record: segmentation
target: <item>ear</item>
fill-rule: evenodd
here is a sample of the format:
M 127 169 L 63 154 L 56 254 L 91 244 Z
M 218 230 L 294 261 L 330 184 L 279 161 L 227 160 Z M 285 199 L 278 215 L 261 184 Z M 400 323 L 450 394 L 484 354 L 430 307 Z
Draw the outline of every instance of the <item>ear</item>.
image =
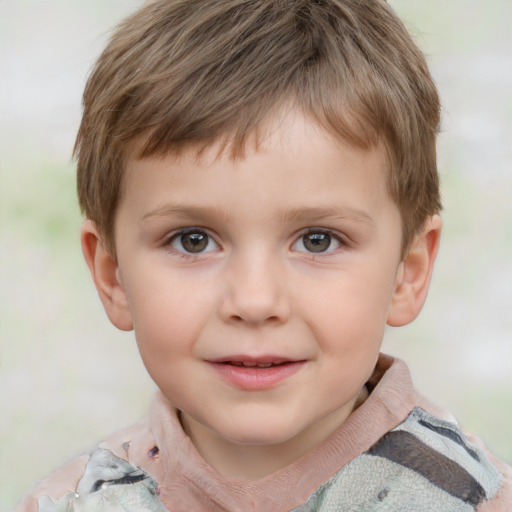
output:
M 81 239 L 82 251 L 99 295 L 105 310 L 112 324 L 121 330 L 128 331 L 133 329 L 133 323 L 128 303 L 126 292 L 120 279 L 120 275 L 116 261 L 106 249 L 102 241 L 99 231 L 93 221 L 87 220 L 82 224 L 81 235 Z
M 396 283 L 394 288 L 390 310 L 387 321 L 388 325 L 397 327 L 405 325 L 411 322 L 418 316 L 425 302 L 431 279 L 435 260 L 438 252 L 442 227 L 442 221 L 439 215 L 433 215 L 425 224 L 420 234 L 416 236 L 398 270 Z

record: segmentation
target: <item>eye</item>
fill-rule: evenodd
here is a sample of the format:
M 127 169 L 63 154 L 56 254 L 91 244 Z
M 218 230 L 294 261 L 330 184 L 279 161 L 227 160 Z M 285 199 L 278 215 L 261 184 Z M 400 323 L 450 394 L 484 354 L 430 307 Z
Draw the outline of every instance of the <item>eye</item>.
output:
M 328 232 L 319 230 L 311 230 L 296 241 L 292 248 L 294 250 L 313 253 L 324 253 L 333 251 L 343 245 L 342 241 L 337 237 Z
M 205 231 L 198 229 L 189 229 L 191 230 L 182 231 L 177 233 L 170 239 L 170 246 L 180 252 L 195 254 L 206 252 L 210 252 L 215 250 L 219 247 L 215 242 Z

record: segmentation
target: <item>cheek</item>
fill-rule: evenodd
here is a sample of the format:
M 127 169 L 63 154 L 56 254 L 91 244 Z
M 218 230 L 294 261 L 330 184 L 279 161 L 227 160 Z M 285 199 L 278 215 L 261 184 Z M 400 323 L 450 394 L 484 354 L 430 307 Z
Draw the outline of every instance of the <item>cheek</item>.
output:
M 331 357 L 338 357 L 357 354 L 363 355 L 368 351 L 374 351 L 376 346 L 380 346 L 384 334 L 393 287 L 391 279 L 383 279 L 383 275 L 390 275 L 383 272 L 373 272 L 369 269 L 365 272 L 341 272 L 325 282 L 324 286 L 320 286 L 309 293 L 310 300 L 302 302 L 301 309 L 311 328 L 315 331 L 315 335 L 323 353 Z
M 212 298 L 207 295 L 208 287 L 198 279 L 193 282 L 181 279 L 178 273 L 154 272 L 147 272 L 144 277 L 136 280 L 132 288 L 128 282 L 126 291 L 130 308 L 132 315 L 135 333 L 142 355 L 152 350 L 158 355 L 171 351 L 176 353 L 190 349 L 196 339 L 211 311 Z
M 144 287 L 139 289 L 130 299 L 130 306 L 132 307 L 135 336 L 140 355 L 148 373 L 167 398 L 177 405 L 184 407 L 183 396 L 200 395 L 204 390 L 200 378 L 190 383 L 190 375 L 194 371 L 190 361 L 194 360 L 201 335 L 209 313 L 205 298 L 192 289 L 186 294 L 177 292 L 176 288 L 161 280 L 157 282 L 147 281 Z M 187 383 L 185 389 L 183 383 Z

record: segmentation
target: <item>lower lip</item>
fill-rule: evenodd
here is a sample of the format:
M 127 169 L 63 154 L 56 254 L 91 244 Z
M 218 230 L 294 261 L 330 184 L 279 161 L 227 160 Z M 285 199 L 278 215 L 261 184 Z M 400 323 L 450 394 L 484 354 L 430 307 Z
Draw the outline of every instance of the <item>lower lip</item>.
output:
M 297 361 L 274 366 L 268 368 L 236 366 L 223 363 L 210 363 L 226 382 L 233 386 L 246 390 L 260 390 L 272 388 L 296 373 L 304 366 L 305 361 Z

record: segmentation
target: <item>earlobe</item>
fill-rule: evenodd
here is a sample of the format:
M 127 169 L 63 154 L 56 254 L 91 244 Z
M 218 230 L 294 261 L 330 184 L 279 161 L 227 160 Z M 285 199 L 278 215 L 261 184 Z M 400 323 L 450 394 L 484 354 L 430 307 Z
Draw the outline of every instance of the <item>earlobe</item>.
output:
M 425 224 L 421 232 L 415 238 L 409 250 L 398 271 L 389 314 L 387 321 L 388 325 L 397 327 L 405 325 L 411 322 L 418 316 L 425 302 L 431 279 L 435 260 L 439 249 L 442 221 L 439 215 L 433 215 Z
M 133 329 L 133 324 L 125 290 L 120 278 L 117 263 L 104 246 L 99 232 L 94 222 L 90 220 L 85 220 L 82 226 L 81 233 L 81 239 L 82 251 L 94 282 L 99 296 L 102 302 L 107 315 L 112 323 L 121 330 L 128 331 Z

